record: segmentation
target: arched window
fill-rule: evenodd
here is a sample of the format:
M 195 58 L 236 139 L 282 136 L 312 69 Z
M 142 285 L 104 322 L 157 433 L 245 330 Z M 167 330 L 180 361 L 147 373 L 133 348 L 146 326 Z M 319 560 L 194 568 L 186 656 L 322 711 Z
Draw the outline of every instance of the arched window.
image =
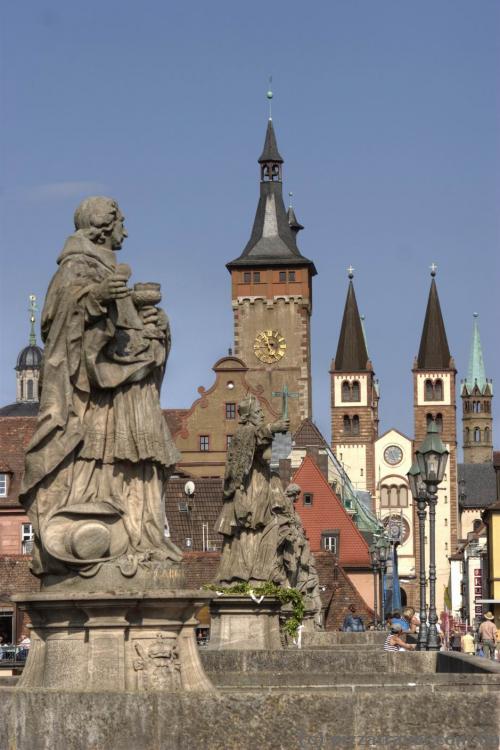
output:
M 481 442 L 481 434 L 480 429 L 479 427 L 475 427 L 474 430 L 474 442 L 478 443 Z
M 384 507 L 388 507 L 389 505 L 389 489 L 386 485 L 382 485 L 381 490 L 381 506 Z
M 349 435 L 351 434 L 351 421 L 349 417 L 350 416 L 345 415 L 343 418 L 343 430 L 344 434 Z
M 352 417 L 352 434 L 355 435 L 359 435 L 360 426 L 359 421 L 359 416 L 356 415 Z
M 442 433 L 443 427 L 443 418 L 441 413 L 436 414 L 435 422 L 439 433 Z
M 429 412 L 426 416 L 426 425 L 428 429 L 433 420 L 433 415 L 430 413 Z
M 351 387 L 348 381 L 343 381 L 341 389 L 342 395 L 342 401 L 345 402 L 350 402 L 351 400 Z
M 470 439 L 470 431 L 469 427 L 467 427 L 465 428 L 464 441 L 466 443 L 468 443 Z
M 437 379 L 434 384 L 434 400 L 438 400 L 439 401 L 443 400 L 443 382 L 441 379 Z
M 430 401 L 434 400 L 434 390 L 432 380 L 428 379 L 425 381 L 424 388 L 424 393 L 425 393 L 424 397 L 426 401 Z
M 395 485 L 391 485 L 390 490 L 390 507 L 398 507 L 399 498 L 398 487 Z
M 352 385 L 351 396 L 351 400 L 357 402 L 361 401 L 360 400 L 360 383 L 357 381 L 353 381 Z
M 20 399 L 23 400 L 24 400 L 24 382 L 21 378 L 20 383 Z
M 490 441 L 490 431 L 488 427 L 487 426 L 484 430 L 484 441 L 485 443 L 489 443 Z
M 400 485 L 399 490 L 399 506 L 402 507 L 407 507 L 408 505 L 408 488 L 404 485 Z
M 34 393 L 33 380 L 29 379 L 27 382 L 27 400 L 33 400 L 34 398 Z
M 473 412 L 476 413 L 480 413 L 480 403 L 479 401 L 475 401 L 474 403 L 473 401 Z

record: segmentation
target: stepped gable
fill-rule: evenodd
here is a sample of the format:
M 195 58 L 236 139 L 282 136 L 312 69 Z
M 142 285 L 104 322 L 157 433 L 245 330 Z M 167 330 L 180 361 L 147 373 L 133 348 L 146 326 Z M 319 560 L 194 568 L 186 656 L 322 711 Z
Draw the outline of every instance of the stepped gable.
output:
M 306 456 L 302 464 L 295 473 L 293 481 L 301 487 L 301 495 L 297 503 L 296 508 L 302 520 L 313 554 L 321 549 L 321 532 L 335 530 L 339 532 L 339 552 L 338 556 L 339 564 L 343 567 L 370 567 L 369 547 L 365 539 L 344 508 L 342 503 L 335 493 L 311 456 Z M 313 501 L 311 506 L 303 506 L 303 493 L 313 493 Z

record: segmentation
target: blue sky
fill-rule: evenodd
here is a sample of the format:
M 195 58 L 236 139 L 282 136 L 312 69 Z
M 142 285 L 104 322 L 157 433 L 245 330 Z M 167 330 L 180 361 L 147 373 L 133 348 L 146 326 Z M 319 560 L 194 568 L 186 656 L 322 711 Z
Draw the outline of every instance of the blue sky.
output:
M 105 0 L 69 3 L 28 0 L 3 5 L 1 16 L 1 242 L 2 246 L 0 404 L 15 400 L 15 356 L 28 337 L 27 296 L 34 291 L 42 301 L 59 252 L 72 227 L 72 211 L 83 196 L 100 193 L 116 196 L 126 216 L 129 235 L 121 260 L 132 264 L 135 280 L 160 280 L 175 337 L 162 398 L 165 406 L 189 406 L 199 386 L 213 383 L 212 365 L 232 344 L 230 280 L 224 263 L 238 255 L 248 239 L 258 198 L 258 159 L 268 118 L 265 94 L 269 74 L 273 75 L 273 118 L 284 165 L 284 191 L 293 191 L 297 216 L 306 228 L 300 235 L 301 250 L 317 264 L 312 331 L 314 418 L 329 437 L 329 364 L 335 352 L 347 285 L 345 268 L 352 262 L 359 307 L 365 316 L 369 349 L 381 387 L 381 431 L 393 426 L 412 435 L 412 360 L 417 352 L 430 280 L 428 268 L 432 260 L 438 264 L 438 286 L 450 344 L 461 377 L 465 377 L 474 310 L 478 312 L 488 376 L 500 383 L 499 314 L 500 168 L 500 4 L 495 0 L 333 0 L 329 2 L 183 2 Z M 500 398 L 495 403 L 496 447 L 500 442 Z

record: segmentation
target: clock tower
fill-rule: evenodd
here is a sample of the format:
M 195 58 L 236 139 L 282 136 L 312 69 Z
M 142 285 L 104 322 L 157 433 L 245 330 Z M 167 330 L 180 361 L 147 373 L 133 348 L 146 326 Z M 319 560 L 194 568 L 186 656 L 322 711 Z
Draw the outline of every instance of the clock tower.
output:
M 227 264 L 232 279 L 232 303 L 234 319 L 234 355 L 244 361 L 248 369 L 247 380 L 268 400 L 278 413 L 282 409 L 279 395 L 287 387 L 291 397 L 288 406 L 292 432 L 296 429 L 302 420 L 312 416 L 310 336 L 310 319 L 312 308 L 312 278 L 316 273 L 314 263 L 301 254 L 297 245 L 297 234 L 304 227 L 297 221 L 293 208 L 285 209 L 282 192 L 282 176 L 283 160 L 278 150 L 273 121 L 269 117 L 263 151 L 258 161 L 260 168 L 260 196 L 250 239 L 239 257 Z

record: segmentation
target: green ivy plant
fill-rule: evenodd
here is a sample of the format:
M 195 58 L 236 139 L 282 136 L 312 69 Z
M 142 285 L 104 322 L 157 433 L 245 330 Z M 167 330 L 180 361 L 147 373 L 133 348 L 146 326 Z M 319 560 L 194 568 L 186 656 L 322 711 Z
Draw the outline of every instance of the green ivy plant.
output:
M 252 585 L 247 582 L 240 582 L 225 587 L 215 584 L 211 584 L 204 586 L 205 589 L 219 592 L 225 595 L 250 595 L 251 591 L 256 597 L 265 596 L 272 596 L 278 598 L 282 604 L 291 604 L 291 616 L 287 618 L 282 627 L 285 633 L 290 637 L 295 638 L 304 617 L 305 608 L 303 596 L 296 588 L 285 588 L 269 581 L 258 585 Z

